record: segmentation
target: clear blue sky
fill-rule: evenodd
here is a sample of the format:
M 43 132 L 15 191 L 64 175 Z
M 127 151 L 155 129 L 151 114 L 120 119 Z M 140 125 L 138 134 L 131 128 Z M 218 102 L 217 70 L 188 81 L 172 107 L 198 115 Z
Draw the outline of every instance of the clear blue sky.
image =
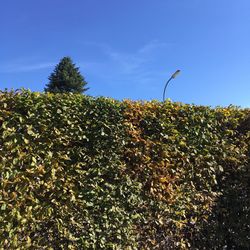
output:
M 87 93 L 93 96 L 106 96 L 118 99 L 149 100 L 155 99 L 162 100 L 162 93 L 165 82 L 176 69 L 181 69 L 181 74 L 171 82 L 167 90 L 167 96 L 174 101 L 214 106 L 219 105 L 226 106 L 232 104 L 244 107 L 250 107 L 250 0 L 244 0 L 133 0 L 12 0 L 0 2 L 0 89 L 9 88 L 28 88 L 34 91 L 42 91 L 48 81 L 48 77 L 61 58 L 65 56 L 71 56 L 89 84 L 90 89 Z

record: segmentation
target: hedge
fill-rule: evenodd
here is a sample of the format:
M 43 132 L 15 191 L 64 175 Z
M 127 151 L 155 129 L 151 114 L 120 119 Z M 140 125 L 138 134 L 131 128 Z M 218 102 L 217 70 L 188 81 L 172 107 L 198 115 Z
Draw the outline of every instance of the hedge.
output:
M 167 101 L 163 103 L 155 101 L 147 102 L 137 102 L 126 100 L 122 102 L 106 98 L 96 98 L 75 94 L 44 94 L 23 90 L 23 91 L 0 92 L 0 249 L 250 249 L 250 200 L 249 129 L 241 130 L 241 126 L 250 114 L 250 110 L 231 106 L 226 108 L 189 105 Z

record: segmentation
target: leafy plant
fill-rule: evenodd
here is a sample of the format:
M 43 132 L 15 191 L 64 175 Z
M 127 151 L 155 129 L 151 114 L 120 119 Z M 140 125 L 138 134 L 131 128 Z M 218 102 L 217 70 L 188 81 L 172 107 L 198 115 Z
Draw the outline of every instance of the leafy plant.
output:
M 106 98 L 93 98 L 77 94 L 64 93 L 58 94 L 43 94 L 26 91 L 12 92 L 0 92 L 0 248 L 5 249 L 210 249 L 221 249 L 227 247 L 231 249 L 249 249 L 249 190 L 249 131 L 242 132 L 239 127 L 249 114 L 249 110 L 233 107 L 212 109 L 208 107 L 173 103 L 118 101 Z

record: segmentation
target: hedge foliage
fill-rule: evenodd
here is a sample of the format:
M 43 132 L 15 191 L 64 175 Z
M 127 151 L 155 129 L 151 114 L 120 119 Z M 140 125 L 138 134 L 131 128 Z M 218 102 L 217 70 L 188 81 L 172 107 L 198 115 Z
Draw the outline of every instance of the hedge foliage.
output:
M 249 109 L 240 109 L 235 107 L 221 108 L 214 108 L 176 103 L 117 101 L 105 98 L 95 98 L 74 94 L 43 94 L 26 91 L 0 93 L 0 249 L 250 249 L 250 197 L 249 132 L 237 129 L 250 113 Z

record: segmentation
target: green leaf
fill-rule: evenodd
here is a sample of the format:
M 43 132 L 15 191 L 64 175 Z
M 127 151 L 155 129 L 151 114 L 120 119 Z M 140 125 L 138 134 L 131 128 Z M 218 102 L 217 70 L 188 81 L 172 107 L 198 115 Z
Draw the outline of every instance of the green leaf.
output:
M 7 208 L 6 203 L 4 203 L 3 205 L 2 203 L 1 210 L 5 211 L 3 210 L 6 210 L 6 206 Z

